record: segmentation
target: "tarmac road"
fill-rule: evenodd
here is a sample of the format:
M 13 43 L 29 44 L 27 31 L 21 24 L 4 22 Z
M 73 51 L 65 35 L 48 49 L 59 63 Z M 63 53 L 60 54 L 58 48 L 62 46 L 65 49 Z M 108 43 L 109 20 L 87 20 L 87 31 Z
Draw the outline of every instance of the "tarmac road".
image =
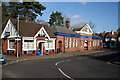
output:
M 68 79 L 73 80 L 77 78 L 118 78 L 120 77 L 119 74 L 120 74 L 119 71 L 120 66 L 109 64 L 105 61 L 95 58 L 94 58 L 90 56 L 85 55 L 81 56 L 76 56 L 60 58 L 49 59 L 39 60 L 40 59 L 35 60 L 31 60 L 16 62 L 12 64 L 6 65 L 3 66 L 3 78 L 64 78 Z

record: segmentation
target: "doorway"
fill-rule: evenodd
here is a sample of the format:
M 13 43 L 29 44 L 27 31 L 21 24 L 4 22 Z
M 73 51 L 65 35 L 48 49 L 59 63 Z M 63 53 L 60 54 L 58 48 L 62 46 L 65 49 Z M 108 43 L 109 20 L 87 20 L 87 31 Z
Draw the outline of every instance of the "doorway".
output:
M 84 45 L 84 50 L 88 50 L 88 41 L 85 40 Z
M 38 50 L 39 48 L 38 52 L 38 55 L 41 55 L 42 53 L 42 44 L 41 41 L 38 45 Z
M 59 43 L 59 52 L 62 52 L 62 41 L 57 42 Z

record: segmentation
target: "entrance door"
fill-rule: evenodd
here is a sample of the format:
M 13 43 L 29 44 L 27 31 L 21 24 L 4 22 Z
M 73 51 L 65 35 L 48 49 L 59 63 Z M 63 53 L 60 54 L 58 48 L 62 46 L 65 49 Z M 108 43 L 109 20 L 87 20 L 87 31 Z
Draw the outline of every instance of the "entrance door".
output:
M 88 41 L 85 41 L 84 44 L 84 50 L 88 50 Z
M 59 43 L 59 49 L 61 53 L 62 51 L 62 41 L 57 42 Z
M 40 41 L 39 46 L 39 51 L 41 55 L 42 53 L 42 43 Z

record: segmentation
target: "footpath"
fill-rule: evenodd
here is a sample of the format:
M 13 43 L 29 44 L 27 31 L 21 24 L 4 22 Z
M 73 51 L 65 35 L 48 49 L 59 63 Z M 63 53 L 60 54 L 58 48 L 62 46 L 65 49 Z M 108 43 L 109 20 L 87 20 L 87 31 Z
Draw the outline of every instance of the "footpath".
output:
M 11 61 L 20 60 L 30 60 L 41 59 L 45 59 L 56 58 L 60 58 L 73 56 L 84 55 L 94 54 L 98 54 L 105 53 L 103 54 L 108 55 L 116 52 L 116 50 L 106 49 L 100 49 L 102 50 L 97 50 L 87 51 L 83 51 L 71 52 L 63 53 L 55 54 L 47 55 L 33 56 L 23 56 L 16 58 L 18 57 L 12 56 L 7 56 L 6 54 L 7 62 Z

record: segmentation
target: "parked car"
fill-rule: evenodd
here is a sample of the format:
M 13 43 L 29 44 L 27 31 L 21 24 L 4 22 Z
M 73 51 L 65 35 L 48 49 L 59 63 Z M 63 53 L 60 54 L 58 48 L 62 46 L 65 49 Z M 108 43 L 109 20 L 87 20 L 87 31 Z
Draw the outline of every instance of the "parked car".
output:
M 5 64 L 6 62 L 6 56 L 2 54 L 0 54 L 0 63 Z

